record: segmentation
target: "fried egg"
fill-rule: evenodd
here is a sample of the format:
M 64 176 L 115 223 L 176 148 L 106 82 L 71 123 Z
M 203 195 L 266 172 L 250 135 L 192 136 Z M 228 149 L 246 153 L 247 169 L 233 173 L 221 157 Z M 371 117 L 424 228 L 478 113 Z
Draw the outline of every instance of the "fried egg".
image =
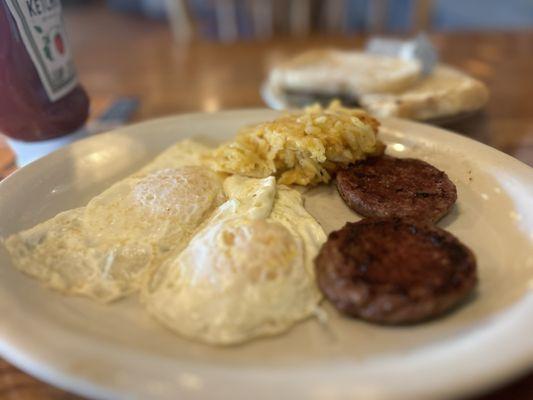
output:
M 84 207 L 64 212 L 33 228 L 8 237 L 5 243 L 16 267 L 50 287 L 66 294 L 84 295 L 102 302 L 109 302 L 137 290 L 149 270 L 158 266 L 170 251 L 185 246 L 195 230 L 225 199 L 221 177 L 204 166 L 180 166 L 180 164 L 194 163 L 193 145 L 189 143 L 183 146 L 178 145 L 171 149 L 174 155 L 184 149 L 189 159 L 181 158 L 166 164 L 164 157 L 160 157 L 139 172 L 115 184 L 94 198 Z
M 156 171 L 169 168 L 176 168 L 184 166 L 198 166 L 203 164 L 202 159 L 212 150 L 203 144 L 193 140 L 187 139 L 176 143 L 164 151 L 148 164 L 138 171 L 135 175 L 144 175 Z
M 184 250 L 172 257 L 167 258 L 147 282 L 142 291 L 142 303 L 154 318 L 175 332 L 185 337 L 211 344 L 233 344 L 243 342 L 257 337 L 276 334 L 286 331 L 298 321 L 313 315 L 321 298 L 315 282 L 313 260 L 326 237 L 321 227 L 304 209 L 301 195 L 295 190 L 282 186 L 276 186 L 275 177 L 260 179 L 232 176 L 224 181 L 224 189 L 228 200 L 220 206 L 193 237 Z

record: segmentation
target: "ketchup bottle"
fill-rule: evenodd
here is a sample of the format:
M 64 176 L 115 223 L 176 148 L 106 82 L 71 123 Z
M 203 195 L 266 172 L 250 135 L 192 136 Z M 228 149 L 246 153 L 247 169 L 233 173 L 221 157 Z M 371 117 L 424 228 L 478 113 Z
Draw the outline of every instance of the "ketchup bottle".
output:
M 83 87 L 78 83 L 64 29 L 60 0 L 0 0 L 0 132 L 14 139 L 25 141 L 41 141 L 65 135 L 74 131 L 85 123 L 88 115 L 89 99 Z

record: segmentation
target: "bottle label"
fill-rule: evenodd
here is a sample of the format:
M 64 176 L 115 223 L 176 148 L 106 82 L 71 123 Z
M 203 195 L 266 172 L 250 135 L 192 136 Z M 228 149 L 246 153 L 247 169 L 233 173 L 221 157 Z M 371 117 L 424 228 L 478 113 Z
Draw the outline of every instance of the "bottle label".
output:
M 55 101 L 64 96 L 77 86 L 77 79 L 64 27 L 60 0 L 5 0 L 16 23 L 20 35 L 38 73 L 50 101 Z

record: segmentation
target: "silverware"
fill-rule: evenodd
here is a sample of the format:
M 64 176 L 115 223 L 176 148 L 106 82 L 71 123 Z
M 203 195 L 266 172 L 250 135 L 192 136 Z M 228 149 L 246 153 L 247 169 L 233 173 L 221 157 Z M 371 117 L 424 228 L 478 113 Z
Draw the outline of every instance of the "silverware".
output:
M 130 120 L 132 116 L 137 109 L 140 102 L 137 97 L 119 97 L 110 104 L 96 119 L 92 121 L 86 126 L 87 134 L 92 135 L 116 128 L 123 125 Z

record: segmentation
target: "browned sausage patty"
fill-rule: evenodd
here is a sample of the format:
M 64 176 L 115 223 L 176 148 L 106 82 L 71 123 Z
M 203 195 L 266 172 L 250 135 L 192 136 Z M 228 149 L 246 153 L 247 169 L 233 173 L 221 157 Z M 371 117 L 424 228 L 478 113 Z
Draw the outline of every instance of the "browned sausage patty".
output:
M 477 282 L 475 257 L 472 252 L 450 233 L 431 225 L 392 218 L 370 218 L 354 223 L 348 223 L 341 229 L 330 234 L 315 261 L 318 284 L 325 296 L 340 312 L 370 321 L 387 324 L 412 323 L 439 315 L 452 307 L 468 295 Z
M 446 174 L 426 162 L 415 159 L 400 159 L 387 156 L 369 158 L 337 173 L 337 185 L 339 193 L 349 207 L 363 216 L 372 217 L 394 217 L 413 218 L 430 222 L 436 222 L 447 214 L 457 199 L 456 187 L 449 179 Z

